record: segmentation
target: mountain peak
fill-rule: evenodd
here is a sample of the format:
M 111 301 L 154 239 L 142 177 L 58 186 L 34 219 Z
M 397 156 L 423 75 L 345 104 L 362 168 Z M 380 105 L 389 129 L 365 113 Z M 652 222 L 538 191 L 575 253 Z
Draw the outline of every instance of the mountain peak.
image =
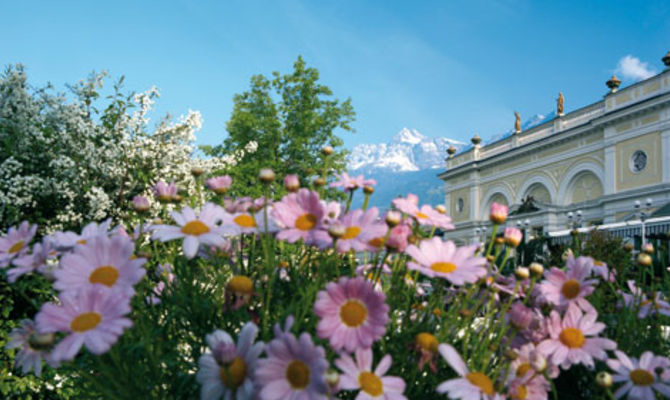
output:
M 393 142 L 403 143 L 407 143 L 413 145 L 417 144 L 421 142 L 427 138 L 418 131 L 419 130 L 413 129 L 409 129 L 403 126 L 403 129 L 396 134 L 393 138 Z

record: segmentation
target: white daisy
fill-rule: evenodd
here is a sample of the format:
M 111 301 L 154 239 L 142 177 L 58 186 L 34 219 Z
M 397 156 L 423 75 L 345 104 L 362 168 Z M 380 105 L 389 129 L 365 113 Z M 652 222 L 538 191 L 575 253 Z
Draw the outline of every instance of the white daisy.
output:
M 183 247 L 184 255 L 190 259 L 194 257 L 198 250 L 200 244 L 215 246 L 221 246 L 226 242 L 222 236 L 221 228 L 217 225 L 223 215 L 223 210 L 218 206 L 212 203 L 205 203 L 198 217 L 195 213 L 194 210 L 188 207 L 184 207 L 181 212 L 174 211 L 170 214 L 179 226 L 163 225 L 154 225 L 152 238 L 160 240 L 164 242 L 176 239 L 184 238 Z

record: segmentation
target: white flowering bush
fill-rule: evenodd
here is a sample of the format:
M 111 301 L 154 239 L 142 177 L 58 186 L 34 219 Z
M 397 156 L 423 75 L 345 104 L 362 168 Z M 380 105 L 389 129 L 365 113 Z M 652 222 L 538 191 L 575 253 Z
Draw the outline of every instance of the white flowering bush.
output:
M 160 92 L 154 87 L 141 94 L 123 94 L 122 79 L 114 85 L 112 93 L 103 97 L 106 73 L 92 74 L 89 78 L 69 87 L 71 95 L 56 93 L 51 86 L 35 89 L 28 84 L 25 68 L 18 65 L 8 68 L 0 78 L 0 227 L 6 228 L 26 218 L 39 223 L 44 232 L 81 227 L 84 221 L 99 220 L 111 217 L 117 220 L 126 212 L 134 195 L 143 194 L 160 179 L 176 182 L 183 191 L 194 192 L 196 187 L 190 175 L 193 168 L 209 171 L 225 169 L 233 165 L 247 152 L 256 151 L 255 143 L 251 143 L 244 149 L 229 155 L 204 159 L 194 157 L 196 131 L 200 129 L 202 121 L 199 111 L 191 111 L 174 122 L 165 117 L 151 130 L 149 115 Z

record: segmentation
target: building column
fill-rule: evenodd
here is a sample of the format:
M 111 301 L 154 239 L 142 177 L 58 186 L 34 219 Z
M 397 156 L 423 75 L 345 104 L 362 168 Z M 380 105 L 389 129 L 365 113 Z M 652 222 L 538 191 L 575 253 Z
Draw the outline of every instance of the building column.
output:
M 604 183 L 604 195 L 608 195 L 616 193 L 616 170 L 617 166 L 616 163 L 616 150 L 614 145 L 610 145 L 604 149 Z
M 670 130 L 666 130 L 661 133 L 661 139 L 662 171 L 662 181 L 665 183 L 670 183 L 670 159 L 668 156 L 670 153 Z
M 479 172 L 473 172 L 472 177 L 472 185 L 470 188 L 470 221 L 478 221 L 480 218 L 479 214 L 480 198 L 480 191 Z

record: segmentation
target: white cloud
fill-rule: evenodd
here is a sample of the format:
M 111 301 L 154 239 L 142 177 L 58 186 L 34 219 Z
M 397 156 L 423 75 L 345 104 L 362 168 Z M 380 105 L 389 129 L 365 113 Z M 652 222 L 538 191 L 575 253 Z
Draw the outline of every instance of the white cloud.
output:
M 658 73 L 653 69 L 655 68 L 649 66 L 647 62 L 643 62 L 638 58 L 631 55 L 626 55 L 619 60 L 617 67 L 615 71 L 618 74 L 625 80 L 631 80 L 636 81 L 646 79 Z

